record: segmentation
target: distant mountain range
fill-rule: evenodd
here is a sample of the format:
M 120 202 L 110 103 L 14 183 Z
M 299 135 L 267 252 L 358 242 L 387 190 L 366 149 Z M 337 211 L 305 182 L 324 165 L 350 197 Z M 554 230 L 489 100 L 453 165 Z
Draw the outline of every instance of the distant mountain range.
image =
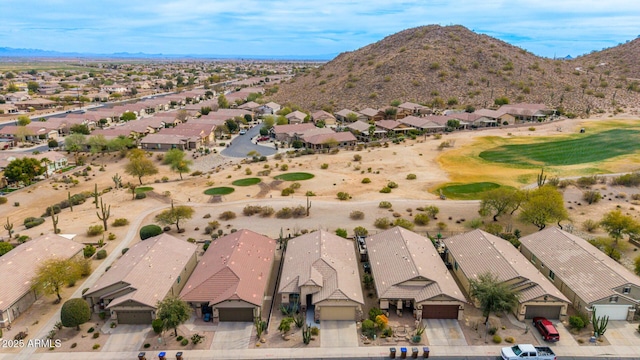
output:
M 304 56 L 300 55 L 267 56 L 263 55 L 228 55 L 206 54 L 149 54 L 140 52 L 136 53 L 120 52 L 116 53 L 104 54 L 69 52 L 63 52 L 35 49 L 0 47 L 0 62 L 5 58 L 75 58 L 98 59 L 150 59 L 157 60 L 165 59 L 169 60 L 188 59 L 213 59 L 236 60 L 269 60 L 280 61 L 287 60 L 302 61 L 306 60 L 311 61 L 327 61 L 332 59 L 339 54 L 325 54 Z

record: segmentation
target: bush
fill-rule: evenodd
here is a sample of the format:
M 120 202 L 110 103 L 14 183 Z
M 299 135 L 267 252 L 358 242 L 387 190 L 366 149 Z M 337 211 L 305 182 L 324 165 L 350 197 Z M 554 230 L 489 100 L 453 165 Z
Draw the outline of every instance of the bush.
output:
M 112 226 L 117 227 L 125 226 L 129 224 L 129 220 L 125 218 L 116 218 L 112 224 Z
M 438 207 L 434 205 L 431 205 L 424 208 L 425 213 L 427 213 L 431 218 L 436 219 L 436 217 L 439 212 L 440 211 Z
M 92 348 L 94 350 L 98 350 L 96 349 L 100 348 L 100 344 L 94 344 Z
M 104 229 L 102 225 L 93 225 L 88 228 L 87 233 L 88 236 L 94 236 L 101 235 L 104 231 Z
M 96 259 L 100 260 L 106 258 L 107 256 L 107 251 L 104 249 L 100 250 L 99 250 L 96 255 Z
M 328 169 L 329 165 L 330 164 L 324 163 L 321 165 L 321 169 Z
M 295 191 L 295 190 L 289 187 L 287 187 L 281 191 L 281 196 L 288 196 L 296 192 Z
M 583 320 L 580 316 L 570 316 L 569 319 L 569 324 L 571 328 L 578 330 L 580 330 L 585 327 L 585 324 Z
M 383 229 L 388 229 L 391 225 L 391 221 L 387 218 L 378 218 L 374 221 L 374 225 L 376 228 Z
M 361 182 L 361 183 L 366 184 L 371 183 L 371 179 L 369 178 L 363 178 Z
M 417 178 L 416 174 L 411 174 L 413 173 L 409 174 L 408 174 L 406 178 L 408 180 L 415 180 Z
M 318 336 L 319 334 L 319 328 L 315 326 L 311 327 L 311 335 L 314 336 Z
M 95 339 L 99 338 L 100 334 L 99 332 L 94 332 L 92 336 L 93 339 Z
M 339 236 L 343 238 L 347 238 L 348 237 L 347 230 L 342 228 L 337 228 L 335 232 L 337 236 Z
M 195 171 L 190 174 L 192 176 L 199 176 L 203 174 L 202 171 Z M 222 142 L 221 145 L 222 146 L 223 146 Z
M 382 310 L 376 307 L 373 307 L 369 310 L 368 315 L 369 320 L 374 321 L 379 315 L 383 315 L 384 314 Z
M 184 346 L 188 345 L 189 341 L 188 339 L 184 339 L 181 341 L 181 345 Z
M 595 176 L 580 177 L 580 178 L 576 180 L 576 185 L 579 187 L 586 187 L 591 186 L 597 184 L 598 178 L 594 175 Z
M 57 204 L 46 208 L 44 215 L 43 213 L 42 217 L 50 216 L 53 214 L 59 214 L 61 211 L 61 207 Z
M 154 224 L 150 224 L 150 225 L 143 226 L 140 230 L 139 235 L 140 233 L 141 240 L 145 240 L 151 237 L 153 237 L 159 235 L 163 233 L 162 228 L 159 226 Z
M 88 246 L 87 244 L 83 250 L 83 253 L 85 258 L 89 258 L 93 256 L 96 252 L 96 248 L 92 245 L 88 244 Z
M 224 211 L 219 215 L 219 219 L 225 221 L 231 220 L 236 218 L 236 216 L 235 212 L 231 211 Z
M 372 339 L 375 334 L 376 330 L 376 326 L 374 322 L 374 321 L 367 319 L 363 321 L 361 326 L 362 330 L 362 334 Z
M 428 215 L 424 213 L 418 213 L 420 214 L 416 214 L 414 218 L 414 223 L 417 225 L 421 226 L 425 226 L 429 224 L 430 219 L 429 215 Z
M 87 330 L 88 333 L 92 333 L 96 330 L 92 327 L 91 327 Z
M 354 228 L 354 235 L 364 237 L 368 235 L 368 230 L 365 228 L 361 226 L 357 226 L 359 227 Z
M 41 224 L 44 223 L 45 219 L 41 217 L 36 218 L 34 217 L 29 217 L 24 220 L 24 225 L 27 229 L 32 228 Z
M 0 205 L 5 204 L 9 201 L 8 200 L 6 197 L 0 196 Z
M 395 182 L 392 181 L 388 182 L 387 187 L 391 189 L 397 188 L 398 186 L 399 185 Z
M 599 228 L 600 224 L 599 222 L 589 219 L 588 219 L 584 221 L 582 225 L 584 230 L 590 233 L 593 232 Z
M 292 216 L 295 218 L 305 217 L 306 215 L 306 208 L 303 206 L 300 205 L 292 209 Z
M 345 201 L 350 199 L 351 198 L 349 194 L 350 193 L 342 192 L 338 192 L 337 194 L 337 198 L 340 200 Z
M 513 344 L 514 342 L 515 344 L 515 340 L 514 338 L 509 336 L 510 337 L 506 337 L 504 340 L 505 342 Z
M 285 207 L 276 212 L 276 217 L 280 219 L 287 219 L 292 217 L 292 209 L 288 207 Z
M 355 220 L 360 220 L 364 219 L 365 215 L 364 212 L 356 210 L 355 210 L 350 213 L 350 219 Z
M 583 200 L 587 202 L 589 204 L 593 204 L 599 202 L 602 198 L 602 196 L 600 192 L 596 190 L 589 190 L 584 192 L 583 193 L 583 197 L 582 195 Z
M 408 230 L 413 230 L 415 226 L 415 224 L 410 221 L 406 219 L 401 218 L 397 218 L 393 224 L 395 226 L 399 226 Z
M 182 336 L 178 336 L 176 339 L 176 341 L 181 341 L 185 338 Z
M 361 161 L 362 160 L 362 156 L 358 154 L 356 154 L 353 156 L 353 160 L 357 162 Z
M 494 335 L 492 339 L 494 343 L 498 344 L 502 342 L 502 338 L 498 335 Z
M 280 166 L 280 170 L 282 171 L 286 171 L 288 170 L 288 166 L 287 164 L 283 164 Z
M 627 174 L 616 177 L 612 179 L 612 185 L 619 185 L 623 186 L 632 187 L 640 185 L 640 173 L 634 173 L 630 174 Z
M 159 334 L 162 332 L 163 328 L 163 320 L 161 319 L 154 319 L 151 324 L 154 332 L 157 334 Z
M 248 205 L 244 207 L 243 211 L 243 215 L 248 216 L 252 216 L 252 215 L 261 213 L 262 208 L 258 205 Z
M 262 217 L 268 217 L 272 216 L 275 212 L 275 210 L 270 206 L 265 206 L 263 207 L 262 207 L 260 215 Z
M 389 193 L 391 192 L 391 188 L 387 187 L 384 187 L 378 192 L 383 193 Z
M 379 204 L 379 208 L 387 209 L 392 208 L 392 204 L 388 201 L 381 201 Z

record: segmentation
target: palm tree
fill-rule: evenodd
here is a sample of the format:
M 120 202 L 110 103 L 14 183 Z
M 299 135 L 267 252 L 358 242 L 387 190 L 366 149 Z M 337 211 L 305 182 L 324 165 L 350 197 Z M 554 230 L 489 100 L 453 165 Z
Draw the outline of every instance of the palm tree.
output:
M 487 272 L 478 276 L 477 279 L 469 279 L 470 287 L 470 295 L 478 301 L 485 317 L 484 325 L 486 325 L 489 319 L 491 313 L 507 311 L 512 311 L 518 305 L 518 295 L 506 284 L 498 280 L 496 275 Z

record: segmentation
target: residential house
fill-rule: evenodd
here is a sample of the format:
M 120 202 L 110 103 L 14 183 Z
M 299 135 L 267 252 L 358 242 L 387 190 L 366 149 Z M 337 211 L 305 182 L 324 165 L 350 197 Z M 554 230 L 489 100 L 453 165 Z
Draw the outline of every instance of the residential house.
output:
M 196 254 L 197 246 L 165 233 L 137 243 L 129 248 L 129 250 L 108 269 L 83 296 L 95 313 L 106 312 L 112 321 L 122 324 L 151 324 L 152 320 L 156 318 L 157 303 L 170 296 L 177 297 L 195 268 L 197 263 Z
M 268 314 L 269 310 L 263 308 L 265 300 L 270 294 L 269 286 L 274 259 L 276 245 L 274 240 L 249 230 L 243 229 L 212 241 L 180 295 L 181 299 L 189 303 L 195 310 L 197 317 L 207 313 L 212 314 L 213 322 L 253 322 L 255 318 Z
M 331 114 L 323 110 L 319 110 L 311 114 L 311 120 L 314 124 L 318 125 L 319 121 L 320 122 L 324 123 L 325 126 L 335 126 L 337 121 L 335 117 Z
M 570 301 L 508 241 L 478 229 L 459 235 L 453 236 L 444 240 L 446 251 L 446 261 L 453 267 L 453 273 L 466 292 L 470 294 L 470 280 L 478 280 L 478 276 L 487 273 L 496 276 L 498 281 L 510 287 L 518 295 L 518 305 L 514 311 L 516 318 L 521 321 L 535 317 L 542 316 L 551 319 L 565 319 Z
M 352 240 L 343 238 L 324 230 L 320 230 L 293 238 L 287 241 L 286 256 L 284 260 L 278 292 L 281 296 L 281 304 L 288 304 L 299 303 L 303 313 L 312 308 L 315 320 L 362 320 L 364 300 L 361 286 L 356 251 Z
M 356 122 L 346 124 L 346 128 L 360 141 L 366 142 L 385 138 L 387 134 L 387 130 L 381 128 L 375 125 L 373 125 L 367 122 L 359 121 L 354 121 Z
M 432 113 L 431 109 L 425 106 L 418 104 L 410 102 L 404 102 L 398 106 L 398 113 L 407 116 L 413 115 L 414 116 L 428 115 Z
M 329 149 L 338 147 L 355 146 L 357 142 L 356 138 L 350 131 L 340 132 L 333 132 L 327 132 L 311 134 L 303 133 L 302 140 L 306 148 L 315 149 Z
M 521 238 L 521 253 L 552 283 L 569 299 L 577 311 L 590 314 L 595 310 L 597 316 L 609 316 L 609 320 L 632 320 L 639 309 L 640 301 L 640 278 L 636 275 L 582 238 L 555 227 L 550 227 Z
M 275 114 L 282 108 L 281 105 L 274 102 L 269 102 L 257 108 L 257 113 L 259 113 L 265 115 L 270 115 Z
M 419 130 L 425 132 L 431 133 L 444 131 L 446 126 L 435 122 L 428 119 L 424 117 L 417 117 L 411 115 L 398 120 L 401 123 Z
M 307 114 L 300 111 L 296 110 L 284 116 L 288 119 L 290 125 L 291 124 L 299 124 L 305 122 L 305 120 L 308 116 Z
M 28 241 L 16 247 L 4 255 L 0 257 L 0 306 L 0 327 L 6 327 L 15 321 L 18 316 L 26 311 L 40 297 L 32 288 L 32 280 L 36 274 L 38 267 L 48 260 L 53 259 L 70 259 L 82 256 L 82 245 L 59 235 L 47 234 Z
M 204 123 L 188 123 L 180 124 L 172 128 L 166 128 L 161 130 L 158 134 L 167 135 L 174 135 L 189 138 L 187 149 L 197 149 L 208 146 L 214 141 L 214 135 L 215 125 Z
M 25 111 L 32 109 L 38 110 L 54 108 L 56 106 L 56 102 L 48 99 L 38 98 L 36 99 L 32 99 L 20 101 L 14 103 L 16 107 L 20 110 Z
M 368 237 L 365 240 L 378 299 L 382 310 L 388 313 L 394 311 L 401 316 L 405 311 L 418 320 L 425 319 L 462 319 L 466 299 L 456 283 L 452 275 L 447 269 L 430 239 L 400 227 L 395 227 Z
M 8 104 L 4 103 L 5 104 L 0 104 L 0 114 L 16 114 L 20 111 L 19 110 L 16 106 L 12 104 Z
M 368 122 L 369 120 L 367 116 L 358 112 L 347 109 L 343 109 L 335 113 L 335 116 L 338 121 L 342 123 L 347 123 L 352 122 L 349 118 L 354 116 L 349 114 L 354 114 L 358 118 L 355 120 L 359 121 Z
M 294 140 L 301 138 L 303 133 L 308 130 L 316 128 L 314 124 L 310 122 L 308 123 L 295 124 L 281 125 L 274 125 L 270 131 L 275 137 L 278 141 L 287 142 L 291 142 Z
M 555 112 L 554 110 L 550 109 L 543 104 L 534 104 L 521 103 L 515 104 L 502 105 L 497 111 L 502 114 L 498 117 L 503 121 L 507 121 L 509 123 L 534 122 L 541 122 L 547 120 L 547 118 Z
M 373 122 L 381 120 L 383 120 L 385 116 L 385 112 L 381 110 L 378 110 L 370 108 L 366 108 L 364 109 L 359 111 L 358 113 L 365 116 L 367 120 L 365 121 Z
M 396 135 L 407 134 L 411 130 L 415 130 L 415 128 L 402 123 L 396 120 L 379 120 L 375 122 L 376 127 L 386 131 L 386 137 L 392 137 Z
M 191 137 L 172 134 L 156 133 L 152 134 L 149 134 L 142 138 L 139 143 L 142 149 L 149 150 L 167 151 L 171 149 L 188 150 L 190 146 Z
M 254 112 L 258 110 L 258 107 L 259 109 L 261 105 L 253 101 L 250 101 L 248 102 L 238 106 L 238 109 L 245 110 L 252 112 Z

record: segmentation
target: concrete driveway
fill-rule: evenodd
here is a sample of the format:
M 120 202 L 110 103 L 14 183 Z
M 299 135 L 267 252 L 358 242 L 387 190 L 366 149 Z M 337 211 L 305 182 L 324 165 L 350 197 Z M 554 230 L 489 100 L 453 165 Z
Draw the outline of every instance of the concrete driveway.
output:
M 325 320 L 320 322 L 322 327 L 321 334 L 321 342 L 320 346 L 324 348 L 353 347 L 358 347 L 358 335 L 355 321 L 340 320 L 333 321 Z
M 250 151 L 255 151 L 262 156 L 268 156 L 273 155 L 277 152 L 273 146 L 266 146 L 254 144 L 252 141 L 253 138 L 259 135 L 259 131 L 262 126 L 261 124 L 254 126 L 243 135 L 239 135 L 232 139 L 231 144 L 220 152 L 221 155 L 230 157 L 245 158 Z
M 547 342 L 542 339 L 542 336 L 538 330 L 532 323 L 531 319 L 527 319 L 525 320 L 534 336 L 539 343 L 544 346 L 554 347 L 575 346 L 579 346 L 579 345 L 573 336 L 565 326 L 558 320 L 550 320 L 556 328 L 560 336 L 560 341 L 556 342 Z
M 114 328 L 110 328 L 107 326 L 111 323 L 107 321 L 102 331 L 106 333 L 110 333 L 110 337 L 106 342 L 101 351 L 106 352 L 121 352 L 125 351 L 134 352 L 138 351 L 143 345 L 148 331 L 152 331 L 150 325 L 127 325 L 121 324 Z
M 466 346 L 468 345 L 458 321 L 453 319 L 426 319 L 422 321 L 425 328 L 425 334 L 427 337 L 429 345 L 439 346 L 437 345 L 450 346 Z
M 638 327 L 638 323 L 632 323 L 625 321 L 610 321 L 608 324 L 607 329 L 604 336 L 609 341 L 612 346 L 631 346 L 640 344 L 640 333 L 637 332 Z
M 251 335 L 253 327 L 253 323 L 249 322 L 220 322 L 218 325 L 213 338 L 212 344 L 210 348 L 211 350 L 234 349 L 248 349 L 251 338 Z

